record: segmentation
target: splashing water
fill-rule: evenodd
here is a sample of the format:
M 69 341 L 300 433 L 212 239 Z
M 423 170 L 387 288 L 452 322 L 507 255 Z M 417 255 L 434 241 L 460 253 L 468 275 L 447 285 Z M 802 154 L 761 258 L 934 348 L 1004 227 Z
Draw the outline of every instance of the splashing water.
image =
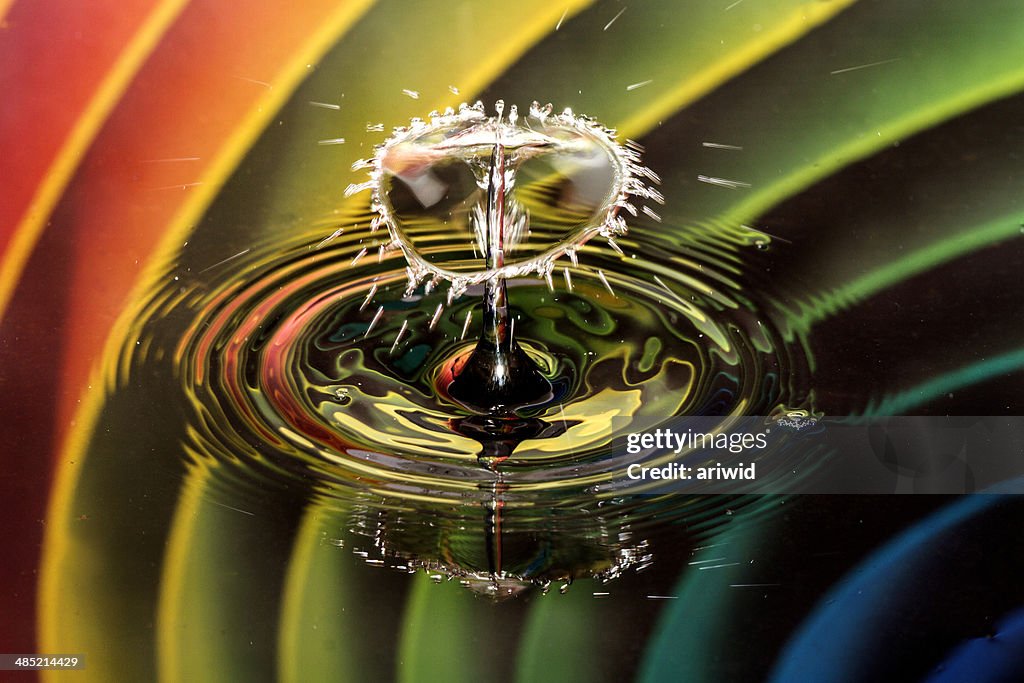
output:
M 181 414 L 180 438 L 192 460 L 217 463 L 220 476 L 290 482 L 314 489 L 322 506 L 388 522 L 388 542 L 376 547 L 386 563 L 464 577 L 469 587 L 491 593 L 513 590 L 518 581 L 537 582 L 591 575 L 611 578 L 627 567 L 650 563 L 642 535 L 625 537 L 697 509 L 688 495 L 654 494 L 625 474 L 629 464 L 659 465 L 658 456 L 629 455 L 611 447 L 626 432 L 649 431 L 674 415 L 767 414 L 776 404 L 801 405 L 807 400 L 807 361 L 791 333 L 779 327 L 735 264 L 732 245 L 681 241 L 685 231 L 664 229 L 629 200 L 660 197 L 637 178 L 657 178 L 640 167 L 638 146 L 619 147 L 596 122 L 539 107 L 522 123 L 514 110 L 487 118 L 480 107 L 465 107 L 395 133 L 368 164 L 376 221 L 358 217 L 304 242 L 261 244 L 199 277 L 189 259 L 208 260 L 208 254 L 190 251 L 201 235 L 179 254 L 181 279 L 154 293 L 125 353 L 124 377 L 169 378 L 144 385 L 151 394 L 131 404 L 159 406 L 164 419 Z M 452 385 L 498 317 L 507 323 L 507 338 L 543 382 L 541 400 L 520 402 L 513 414 L 459 399 Z M 426 520 L 434 530 L 474 528 L 497 553 L 451 563 L 455 553 L 435 548 L 442 540 L 396 536 L 394 529 Z M 531 555 L 512 562 L 513 539 L 535 538 L 543 547 L 552 514 L 565 555 L 539 572 Z M 612 245 L 584 244 L 594 236 L 616 237 L 639 258 L 623 258 Z M 394 250 L 369 259 L 383 227 Z M 495 303 L 477 311 L 480 301 L 507 288 L 503 313 Z M 646 223 L 626 236 L 621 208 Z M 714 516 L 719 503 L 708 502 L 702 514 Z M 562 255 L 559 278 L 547 278 Z
M 449 282 L 453 299 L 464 293 L 467 287 L 493 280 L 551 273 L 556 259 L 598 235 L 610 240 L 628 231 L 620 209 L 637 216 L 634 198 L 663 202 L 662 196 L 645 181 L 657 182 L 657 176 L 641 165 L 636 144 L 618 145 L 611 130 L 568 109 L 554 116 L 551 105 L 532 104 L 528 118 L 521 119 L 514 104 L 505 115 L 504 101 L 497 101 L 495 116 L 488 117 L 481 103 L 430 115 L 429 120 L 413 119 L 408 127 L 398 128 L 371 159 L 358 161 L 353 168 L 370 168 L 369 181 L 348 187 L 346 195 L 372 190 L 372 207 L 378 214 L 370 229 L 387 228 L 391 246 L 401 250 L 409 263 L 409 292 L 425 280 Z M 500 209 L 488 205 L 487 194 L 492 185 L 491 151 L 503 149 Z M 503 258 L 500 264 L 487 264 L 487 225 L 503 225 Z
M 459 403 L 480 413 L 510 412 L 544 404 L 554 398 L 550 384 L 513 336 L 514 320 L 508 319 L 506 278 L 535 274 L 545 279 L 553 291 L 551 275 L 555 259 L 578 248 L 596 234 L 603 235 L 618 254 L 624 255 L 613 236 L 626 234 L 626 223 L 617 215 L 622 207 L 636 215 L 630 197 L 662 200 L 659 193 L 638 179 L 657 177 L 639 164 L 637 150 L 616 145 L 613 132 L 568 110 L 557 116 L 534 101 L 528 118 L 521 123 L 515 104 L 505 117 L 505 102 L 497 101 L 495 116 L 487 117 L 481 103 L 431 115 L 429 123 L 417 119 L 380 145 L 373 160 L 356 164 L 371 168 L 370 181 L 348 188 L 349 195 L 368 189 L 373 190 L 373 208 L 379 213 L 372 226 L 386 225 L 391 242 L 380 247 L 401 249 L 409 263 L 407 297 L 425 280 L 427 293 L 441 280 L 450 282 L 449 303 L 473 284 L 484 284 L 482 335 L 474 351 L 456 362 L 446 393 Z M 598 274 L 611 293 L 603 272 Z

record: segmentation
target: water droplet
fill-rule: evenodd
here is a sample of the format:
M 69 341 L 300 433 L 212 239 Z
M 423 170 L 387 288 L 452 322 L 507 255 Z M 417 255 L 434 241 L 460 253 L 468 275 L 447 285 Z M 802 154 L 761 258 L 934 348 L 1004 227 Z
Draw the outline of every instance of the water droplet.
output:
M 436 308 L 434 315 L 433 315 L 429 324 L 429 329 L 432 331 L 436 326 L 439 320 L 444 309 L 443 304 L 439 303 Z
M 364 246 L 353 258 L 350 263 L 348 267 L 354 267 L 363 257 L 367 252 L 367 250 Z
M 358 309 L 361 311 L 365 309 L 373 299 L 378 290 L 378 286 L 375 282 L 369 290 L 364 300 Z
M 384 307 L 380 306 L 377 311 L 367 329 L 364 334 L 364 338 L 368 337 L 372 331 L 378 323 L 383 314 Z
M 396 349 L 400 343 L 407 329 L 408 323 L 408 319 L 404 319 L 402 323 L 401 327 L 398 333 L 390 350 L 390 353 L 393 355 Z
M 532 101 L 529 111 L 530 116 L 538 120 L 543 124 L 552 111 L 552 105 L 549 103 L 542 107 L 537 101 Z
M 642 209 L 643 212 L 655 221 L 660 223 L 662 220 L 661 216 L 654 211 L 648 206 L 643 206 Z

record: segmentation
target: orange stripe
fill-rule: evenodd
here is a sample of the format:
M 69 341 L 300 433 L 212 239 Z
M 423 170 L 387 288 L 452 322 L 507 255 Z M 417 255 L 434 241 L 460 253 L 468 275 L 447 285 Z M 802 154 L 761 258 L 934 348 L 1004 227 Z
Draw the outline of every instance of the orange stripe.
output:
M 233 169 L 307 71 L 369 5 L 371 0 L 316 0 L 295 5 L 282 0 L 264 2 L 244 13 L 218 0 L 196 0 L 185 9 L 133 83 L 95 141 L 54 214 L 42 241 L 71 240 L 74 258 L 66 278 L 69 302 L 63 352 L 62 395 L 58 396 L 56 431 L 61 442 L 74 423 L 70 419 L 80 397 L 84 405 L 76 418 L 91 424 L 101 404 L 99 384 L 90 385 L 91 397 L 80 393 L 108 338 L 122 338 L 110 331 L 142 269 L 155 251 L 167 255 L 168 241 L 188 232 Z M 61 579 L 70 559 L 67 538 L 59 527 L 67 518 L 69 499 L 79 464 L 75 458 L 59 462 L 49 518 L 55 520 L 47 535 L 38 602 L 41 615 L 40 643 L 52 646 L 62 643 L 62 629 L 89 628 L 62 620 Z M 26 272 L 26 277 L 48 278 L 48 265 L 44 262 Z M 42 242 L 38 252 L 49 253 Z
M 26 262 L 54 206 L 89 144 L 132 78 L 187 0 L 146 1 L 98 0 L 73 6 L 59 0 L 15 4 L 2 23 L 0 46 L 0 89 L 11 106 L 0 120 L 0 176 L 6 180 L 0 214 L 0 316 L 1 320 Z
M 6 17 L 7 12 L 10 8 L 13 3 L 13 0 L 0 0 L 0 30 L 7 28 L 4 18 Z
M 234 5 L 213 0 L 198 0 L 187 7 L 142 70 L 96 140 L 53 217 L 51 231 L 73 241 L 75 259 L 68 274 L 70 290 L 63 386 L 73 390 L 84 385 L 128 294 L 172 218 L 199 195 L 204 208 L 242 155 L 234 153 L 225 165 L 223 155 L 253 112 L 261 112 L 264 123 L 295 83 L 280 83 L 281 66 L 296 54 L 308 51 L 309 36 L 317 31 L 327 15 L 339 12 L 336 1 L 320 0 L 293 5 L 282 1 L 261 3 L 259 11 L 238 12 Z M 59 431 L 69 423 L 78 395 L 66 394 L 58 409 Z M 243 132 L 242 150 L 248 146 L 263 127 Z M 343 8 L 363 6 L 363 2 L 347 3 Z
M 111 0 L 71 3 L 60 0 L 33 0 L 15 4 L 0 0 L 0 90 L 4 94 L 0 124 L 0 179 L 0 316 L 6 348 L 0 363 L 6 365 L 0 379 L 6 397 L 0 411 L 10 424 L 3 440 L 9 445 L 2 459 L 6 477 L 0 480 L 0 511 L 13 532 L 4 535 L 5 561 L 0 567 L 0 583 L 7 588 L 0 596 L 0 613 L 19 617 L 0 621 L 0 641 L 35 651 L 35 578 L 43 530 L 36 522 L 44 516 L 51 461 L 46 456 L 51 445 L 52 409 L 47 409 L 46 396 L 56 394 L 56 370 L 49 370 L 45 337 L 53 331 L 41 325 L 37 310 L 58 317 L 48 304 L 61 298 L 51 280 L 37 280 L 22 292 L 20 311 L 5 308 L 33 246 L 58 195 L 99 126 L 184 0 Z M 31 345 L 20 341 L 35 336 Z

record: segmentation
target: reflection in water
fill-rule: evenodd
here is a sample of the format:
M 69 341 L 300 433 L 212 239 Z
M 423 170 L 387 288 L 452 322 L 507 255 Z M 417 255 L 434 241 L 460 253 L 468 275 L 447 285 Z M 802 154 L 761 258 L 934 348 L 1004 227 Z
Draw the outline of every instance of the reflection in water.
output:
M 353 551 L 371 565 L 376 563 L 411 572 L 423 568 L 435 582 L 454 579 L 473 592 L 499 599 L 517 596 L 534 586 L 546 593 L 553 583 L 564 592 L 575 579 L 593 577 L 605 582 L 614 579 L 627 569 L 642 570 L 653 560 L 647 539 L 634 536 L 628 520 L 618 521 L 614 517 L 627 511 L 613 507 L 606 512 L 594 510 L 593 518 L 585 528 L 574 525 L 570 514 L 564 513 L 532 518 L 505 507 L 501 485 L 496 483 L 491 501 L 480 506 L 476 520 L 469 516 L 454 520 L 418 511 L 405 513 L 381 505 L 356 505 L 345 522 L 352 539 Z

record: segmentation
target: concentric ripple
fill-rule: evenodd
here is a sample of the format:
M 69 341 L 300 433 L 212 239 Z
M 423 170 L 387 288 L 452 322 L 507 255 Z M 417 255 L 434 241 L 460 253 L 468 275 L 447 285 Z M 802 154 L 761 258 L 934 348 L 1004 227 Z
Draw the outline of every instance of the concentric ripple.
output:
M 609 250 L 587 247 L 585 261 L 558 270 L 554 280 L 520 279 L 508 283 L 516 337 L 553 384 L 557 399 L 524 417 L 532 426 L 499 463 L 479 460 L 483 447 L 466 424 L 477 418 L 439 391 L 452 360 L 469 351 L 478 331 L 479 303 L 473 292 L 439 309 L 445 294 L 420 288 L 407 297 L 404 263 L 395 256 L 351 262 L 372 235 L 352 225 L 343 239 L 316 250 L 307 245 L 254 251 L 219 268 L 214 278 L 159 291 L 138 335 L 130 372 L 144 372 L 157 347 L 173 347 L 174 368 L 186 392 L 188 448 L 195 456 L 238 463 L 272 477 L 298 478 L 340 498 L 370 491 L 399 498 L 441 501 L 489 501 L 500 479 L 505 505 L 534 507 L 553 497 L 561 504 L 588 498 L 613 481 L 617 495 L 644 490 L 624 483 L 625 468 L 638 457 L 612 451 L 611 441 L 627 432 L 652 430 L 671 416 L 765 414 L 777 404 L 805 401 L 805 359 L 743 289 L 737 276 L 694 260 L 695 249 L 672 253 L 656 238 L 642 237 L 628 244 L 637 258 L 622 258 Z
M 546 110 L 530 111 L 545 134 L 473 108 L 463 108 L 389 138 L 373 161 L 371 215 L 352 216 L 324 232 L 310 225 L 201 268 L 193 259 L 225 248 L 210 231 L 199 228 L 137 323 L 118 379 L 161 377 L 168 415 L 182 414 L 181 437 L 188 462 L 212 473 L 205 486 L 276 487 L 300 498 L 310 513 L 369 563 L 452 578 L 493 597 L 510 597 L 527 588 L 587 576 L 606 580 L 653 563 L 655 539 L 684 517 L 689 541 L 726 523 L 733 508 L 770 509 L 755 496 L 700 496 L 704 483 L 675 489 L 629 475 L 631 465 L 658 467 L 681 457 L 667 450 L 632 453 L 621 444 L 627 434 L 653 431 L 679 415 L 703 416 L 702 429 L 728 430 L 740 415 L 768 415 L 781 405 L 809 407 L 808 362 L 794 333 L 777 327 L 774 309 L 760 301 L 741 265 L 769 245 L 761 232 L 661 226 L 647 206 L 641 215 L 628 198 L 661 198 L 639 181 L 639 147 L 619 148 L 607 130 L 567 112 L 545 126 Z M 501 278 L 507 286 L 501 329 L 544 375 L 545 394 L 510 411 L 491 413 L 447 394 L 461 370 L 482 334 L 482 292 Z M 507 244 L 514 260 L 503 267 L 491 248 L 483 265 L 467 255 L 504 240 L 500 226 L 517 226 L 521 233 Z M 714 452 L 683 452 L 692 464 L 711 464 Z M 628 240 L 619 208 L 638 216 Z M 590 197 L 565 216 L 564 197 Z M 535 166 L 545 155 L 568 161 Z M 472 242 L 485 224 L 488 240 Z M 587 241 L 596 234 L 608 238 L 605 245 Z M 426 154 L 429 168 L 410 164 Z M 512 166 L 502 165 L 505 144 Z

